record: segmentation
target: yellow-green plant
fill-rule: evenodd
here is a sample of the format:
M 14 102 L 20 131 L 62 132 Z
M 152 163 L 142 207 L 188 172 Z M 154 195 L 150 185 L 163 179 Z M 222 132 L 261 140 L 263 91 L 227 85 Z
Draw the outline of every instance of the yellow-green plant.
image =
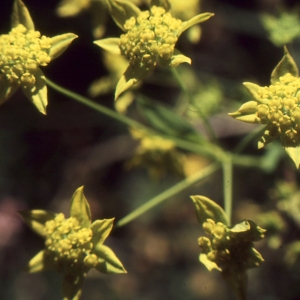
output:
M 285 46 L 284 55 L 271 74 L 271 84 L 265 87 L 249 82 L 243 83 L 252 98 L 229 116 L 242 122 L 264 125 L 263 132 L 261 127 L 248 129 L 248 134 L 238 142 L 235 148 L 223 144 L 221 130 L 226 131 L 227 122 L 238 128 L 239 123 L 228 117 L 227 111 L 236 105 L 226 93 L 232 86 L 228 80 L 225 85 L 188 65 L 184 67 L 183 63 L 191 64 L 193 56 L 188 51 L 194 50 L 201 35 L 199 24 L 211 18 L 213 13 L 200 13 L 200 1 L 177 1 L 172 10 L 172 1 L 166 0 L 133 1 L 127 0 L 62 0 L 57 9 L 59 16 L 74 16 L 83 10 L 89 10 L 92 14 L 92 37 L 98 39 L 93 43 L 107 51 L 102 59 L 107 72 L 91 84 L 88 93 L 98 99 L 93 101 L 57 84 L 44 75 L 42 69 L 64 52 L 77 35 L 70 33 L 62 34 L 51 38 L 36 31 L 30 14 L 22 0 L 14 0 L 11 31 L 0 36 L 0 104 L 12 97 L 19 87 L 40 112 L 45 114 L 48 103 L 47 87 L 121 123 L 126 127 L 128 140 L 132 138 L 137 141 L 135 150 L 130 149 L 130 157 L 126 157 L 127 171 L 138 165 L 148 169 L 147 185 L 153 178 L 169 183 L 179 179 L 175 176 L 168 180 L 167 175 L 178 175 L 182 179 L 147 201 L 142 197 L 141 204 L 116 222 L 116 227 L 124 226 L 170 198 L 180 198 L 180 193 L 192 187 L 197 188 L 210 176 L 221 169 L 223 182 L 223 206 L 205 196 L 192 196 L 197 218 L 205 234 L 197 239 L 200 250 L 199 261 L 210 271 L 215 270 L 219 272 L 237 298 L 243 300 L 247 297 L 247 270 L 258 267 L 265 261 L 253 244 L 266 237 L 258 247 L 268 245 L 275 251 L 280 250 L 290 223 L 299 227 L 298 208 L 299 204 L 298 189 L 293 185 L 281 185 L 285 191 L 274 209 L 264 213 L 260 210 L 257 218 L 248 215 L 247 209 L 234 214 L 233 209 L 234 167 L 255 169 L 262 174 L 274 174 L 285 149 L 298 168 L 300 164 L 300 81 L 297 65 Z M 44 249 L 38 252 L 28 263 L 26 269 L 30 273 L 51 270 L 61 273 L 63 278 L 63 300 L 80 299 L 85 278 L 91 269 L 104 273 L 128 273 L 111 248 L 103 244 L 113 229 L 114 218 L 96 220 L 92 222 L 90 207 L 80 186 L 71 197 L 70 216 L 41 209 L 26 210 L 19 213 L 30 228 L 44 239 Z M 299 261 L 299 242 L 295 239 L 283 248 L 286 252 L 283 261 L 290 266 Z M 257 146 L 266 150 L 250 154 L 241 153 L 262 133 Z M 106 36 L 106 30 L 112 33 L 115 28 L 107 26 L 113 20 L 124 33 Z M 101 104 L 102 96 L 110 97 L 112 107 L 114 89 L 115 110 Z M 285 165 L 285 173 L 288 178 L 296 177 L 295 170 Z M 150 86 L 135 85 L 154 72 L 156 76 L 149 77 Z M 179 50 L 183 46 L 176 42 L 185 34 L 184 55 Z M 276 45 L 283 44 L 284 37 L 276 34 Z M 268 196 L 267 185 L 263 182 L 257 188 L 263 190 Z M 185 164 L 190 156 L 194 158 L 185 173 Z M 134 193 L 145 189 L 134 182 Z M 195 35 L 188 36 L 186 31 L 196 27 Z M 196 265 L 198 247 L 195 239 L 196 255 L 192 258 Z M 247 172 L 246 180 L 251 181 L 253 177 L 251 172 Z M 182 212 L 180 222 L 189 214 Z M 157 86 L 163 87 L 162 98 Z M 214 23 L 215 31 L 210 32 L 217 33 L 218 24 Z M 128 251 L 141 249 L 129 246 Z M 81 116 L 77 116 L 76 125 L 80 123 Z M 219 111 L 223 121 L 219 126 Z M 229 102 L 223 108 L 223 99 Z M 208 187 L 207 193 L 216 191 Z M 135 280 L 135 274 L 127 280 Z M 179 97 L 173 96 L 175 89 Z M 232 222 L 232 215 L 238 222 Z M 245 189 L 246 185 L 241 185 L 240 189 Z M 128 201 L 133 201 L 128 193 Z M 150 9 L 144 10 L 146 4 Z M 129 271 L 135 273 L 134 267 Z
M 34 231 L 45 239 L 45 249 L 37 253 L 30 261 L 27 267 L 27 271 L 31 273 L 47 270 L 54 270 L 63 273 L 63 299 L 79 299 L 81 295 L 83 282 L 86 275 L 91 268 L 94 268 L 100 272 L 105 273 L 126 273 L 125 269 L 120 261 L 109 247 L 103 244 L 113 227 L 113 219 L 109 219 L 97 220 L 91 223 L 91 213 L 89 205 L 83 193 L 83 187 L 79 187 L 75 192 L 71 199 L 70 218 L 65 218 L 64 214 L 41 210 L 24 211 L 20 213 L 27 225 Z

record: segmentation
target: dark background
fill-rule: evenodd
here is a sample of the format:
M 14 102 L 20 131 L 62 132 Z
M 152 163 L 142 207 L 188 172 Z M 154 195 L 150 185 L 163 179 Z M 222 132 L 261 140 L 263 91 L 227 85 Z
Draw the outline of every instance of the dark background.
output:
M 48 87 L 48 99 L 47 116 L 42 116 L 20 91 L 0 107 L 0 298 L 4 300 L 48 300 L 60 299 L 60 278 L 50 272 L 28 275 L 22 271 L 29 259 L 43 247 L 43 241 L 24 225 L 16 213 L 20 210 L 41 208 L 68 214 L 70 198 L 77 187 L 84 185 L 86 196 L 91 205 L 93 219 L 114 217 L 118 220 L 149 199 L 179 181 L 175 175 L 169 174 L 159 181 L 152 181 L 144 169 L 136 169 L 129 172 L 123 168 L 123 163 L 133 155 L 135 144 L 129 136 L 126 126 L 59 94 Z M 188 195 L 202 194 L 222 203 L 222 173 L 218 172 L 202 184 L 174 197 L 123 228 L 114 229 L 107 243 L 116 253 L 128 271 L 127 275 L 105 275 L 91 272 L 85 283 L 82 299 L 138 299 L 149 300 L 172 299 L 176 300 L 217 299 L 233 299 L 231 293 L 217 272 L 208 272 L 198 261 L 199 250 L 196 239 L 202 234 L 201 227 L 196 220 L 193 206 Z M 268 86 L 271 72 L 282 56 L 284 50 L 274 46 L 268 39 L 259 19 L 259 12 L 274 12 L 276 5 L 294 6 L 297 1 L 264 0 L 204 1 L 201 10 L 214 12 L 216 16 L 202 25 L 203 33 L 200 43 L 189 47 L 184 36 L 177 46 L 187 55 L 192 57 L 194 69 L 202 75 L 216 76 L 224 88 L 224 104 L 233 100 L 242 103 L 244 98 L 239 89 L 243 81 L 251 81 Z M 79 36 L 62 56 L 53 61 L 43 70 L 46 76 L 63 86 L 84 95 L 93 80 L 107 74 L 101 60 L 101 50 L 94 45 L 89 14 L 85 12 L 73 18 L 58 18 L 54 12 L 59 1 L 47 1 L 27 0 L 25 3 L 35 23 L 36 29 L 49 37 L 72 31 Z M 249 272 L 249 299 L 296 299 L 300 297 L 299 285 L 300 271 L 291 271 L 283 266 L 281 249 L 272 251 L 262 242 L 259 249 L 266 260 L 261 268 Z M 299 179 L 291 162 L 284 156 L 272 174 L 267 174 L 255 169 L 235 168 L 234 190 L 236 217 L 249 218 L 268 203 L 268 192 L 277 180 L 289 176 Z M 10 15 L 13 1 L 2 0 L 0 6 L 0 34 L 10 31 Z M 233 148 L 241 137 L 229 131 L 220 142 L 229 150 Z M 94 100 L 113 109 L 113 94 Z M 121 31 L 109 20 L 106 36 L 117 36 Z M 295 41 L 290 51 L 299 65 L 299 41 Z M 254 142 L 246 150 L 251 154 L 260 155 Z M 141 89 L 152 92 L 155 87 L 146 83 Z M 162 88 L 160 97 L 162 102 L 167 91 Z M 177 88 L 167 96 L 176 97 Z M 296 233 L 300 228 L 293 228 Z

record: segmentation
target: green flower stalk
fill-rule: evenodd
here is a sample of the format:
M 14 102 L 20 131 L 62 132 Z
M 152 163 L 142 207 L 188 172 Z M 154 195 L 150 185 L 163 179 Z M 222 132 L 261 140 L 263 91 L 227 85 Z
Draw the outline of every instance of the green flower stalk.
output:
M 194 25 L 208 20 L 214 14 L 210 13 L 199 14 L 188 21 L 183 22 L 180 20 L 172 17 L 171 13 L 167 11 L 165 7 L 152 5 L 150 10 L 142 11 L 129 1 L 116 1 L 110 0 L 111 14 L 117 24 L 125 33 L 118 38 L 108 38 L 95 41 L 94 43 L 106 50 L 110 51 L 116 54 L 124 55 L 129 60 L 129 66 L 119 81 L 116 88 L 115 99 L 123 92 L 131 87 L 147 75 L 151 73 L 155 67 L 159 64 L 170 67 L 176 67 L 182 63 L 191 63 L 191 59 L 181 54 L 175 48 L 176 43 L 181 33 Z
M 7 99 L 13 95 L 20 86 L 26 96 L 37 108 L 41 113 L 46 114 L 47 98 L 47 87 L 45 82 L 45 78 L 40 66 L 46 66 L 54 59 L 63 53 L 69 45 L 77 36 L 71 33 L 63 34 L 50 38 L 43 35 L 38 31 L 35 30 L 34 24 L 26 7 L 21 0 L 15 0 L 13 9 L 12 20 L 12 30 L 7 34 L 0 35 L 0 104 L 4 103 Z
M 66 218 L 62 213 L 57 214 L 49 211 L 39 210 L 25 211 L 20 213 L 27 225 L 45 239 L 45 250 L 41 251 L 32 258 L 28 264 L 27 270 L 31 273 L 47 270 L 54 270 L 63 273 L 63 299 L 79 299 L 81 294 L 83 281 L 88 271 L 93 268 L 103 273 L 127 273 L 122 264 L 111 249 L 103 244 L 112 229 L 114 219 L 109 219 L 97 220 L 91 223 L 91 214 L 89 205 L 83 193 L 83 187 L 79 187 L 75 192 L 71 201 L 70 217 Z

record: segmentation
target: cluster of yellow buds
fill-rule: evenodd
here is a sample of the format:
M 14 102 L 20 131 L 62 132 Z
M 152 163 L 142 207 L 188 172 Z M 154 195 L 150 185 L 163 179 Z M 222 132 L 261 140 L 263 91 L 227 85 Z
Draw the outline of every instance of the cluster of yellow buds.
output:
M 219 222 L 215 223 L 213 219 L 208 219 L 202 225 L 204 230 L 209 237 L 201 237 L 198 239 L 198 243 L 201 249 L 200 261 L 206 265 L 210 269 L 215 268 L 221 271 L 236 267 L 236 269 L 245 270 L 249 268 L 258 267 L 263 261 L 263 259 L 257 250 L 253 247 L 253 242 L 263 238 L 265 230 L 261 228 L 251 221 L 244 221 L 236 225 L 232 228 L 227 227 L 223 223 Z
M 65 219 L 64 215 L 61 213 L 56 215 L 54 219 L 50 220 L 45 223 L 45 231 L 46 235 L 45 240 L 46 249 L 45 254 L 51 256 L 56 263 L 56 267 L 60 270 L 64 267 L 71 268 L 75 267 L 80 268 L 83 266 L 87 267 L 88 269 L 94 267 L 98 264 L 98 257 L 94 254 L 90 253 L 93 248 L 93 244 L 91 241 L 93 234 L 92 230 L 89 228 L 82 228 L 76 218 L 72 217 Z
M 140 67 L 144 66 L 150 68 L 154 67 L 157 63 L 158 59 L 169 60 L 173 55 L 176 42 L 178 38 L 178 34 L 182 21 L 173 17 L 170 13 L 165 11 L 163 7 L 152 6 L 150 10 L 142 11 L 138 17 L 132 17 L 125 22 L 124 28 L 127 32 L 120 37 L 120 44 L 121 54 L 125 55 L 129 60 L 130 65 L 133 67 Z
M 19 24 L 8 33 L 0 36 L 0 46 L 1 50 L 0 57 L 0 76 L 5 76 L 12 83 L 21 84 L 25 87 L 31 87 L 35 85 L 36 79 L 34 74 L 37 70 L 38 66 L 45 66 L 50 62 L 51 58 L 49 54 L 49 51 L 51 47 L 51 38 L 41 35 L 39 31 L 29 30 L 23 25 Z
M 275 138 L 280 137 L 283 147 L 294 147 L 299 145 L 300 141 L 300 94 L 298 94 L 300 87 L 300 79 L 288 73 L 278 79 L 279 81 L 268 87 L 263 87 L 257 91 L 262 103 L 257 105 L 257 110 L 256 114 L 259 122 L 263 124 L 268 124 L 264 135 L 262 139 L 263 143 L 267 143 Z

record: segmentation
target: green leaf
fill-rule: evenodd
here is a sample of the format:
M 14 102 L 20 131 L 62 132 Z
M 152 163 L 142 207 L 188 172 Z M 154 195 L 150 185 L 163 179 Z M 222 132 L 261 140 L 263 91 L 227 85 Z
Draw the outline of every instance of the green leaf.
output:
M 213 16 L 214 16 L 214 13 L 201 13 L 203 14 L 199 14 L 187 21 L 183 22 L 178 33 L 178 37 L 180 36 L 182 32 L 183 32 L 189 28 L 196 24 L 201 23 L 207 20 Z
M 94 253 L 98 256 L 99 260 L 99 263 L 95 268 L 99 271 L 103 273 L 127 273 L 127 272 L 122 264 L 113 251 L 108 247 L 104 245 L 98 245 L 100 244 L 96 245 L 94 249 Z
M 46 107 L 48 103 L 47 94 L 47 87 L 44 74 L 43 73 L 40 68 L 36 68 L 38 69 L 32 74 L 35 76 L 36 80 L 35 85 L 31 88 L 21 85 L 22 90 L 27 98 L 32 102 L 41 113 L 46 114 Z
M 139 8 L 131 2 L 126 0 L 108 0 L 109 5 L 110 13 L 115 22 L 121 29 L 125 31 L 124 26 L 125 23 L 129 18 L 134 17 L 136 18 L 140 13 L 141 12 Z
M 39 252 L 29 261 L 29 262 L 25 269 L 25 271 L 29 272 L 30 273 L 34 273 L 42 271 L 50 270 L 54 270 L 55 269 L 55 265 L 54 262 L 49 255 L 45 255 L 45 251 L 43 250 Z
M 177 137 L 181 137 L 186 140 L 200 143 L 204 141 L 201 135 L 195 130 L 193 126 L 180 116 L 165 106 L 160 104 L 153 100 L 149 100 L 144 97 L 138 99 L 137 103 L 139 108 L 147 120 L 151 125 L 155 129 L 159 131 L 164 134 Z
M 191 198 L 194 203 L 196 209 L 196 213 L 197 219 L 201 225 L 202 224 L 209 218 L 215 221 L 215 223 L 220 222 L 227 226 L 229 226 L 229 222 L 227 216 L 225 212 L 217 203 L 210 199 L 204 196 L 191 196 Z
M 151 0 L 150 7 L 155 6 L 163 7 L 167 12 L 171 10 L 171 5 L 169 1 L 167 0 Z
M 280 62 L 278 64 L 273 71 L 271 75 L 271 84 L 274 84 L 279 81 L 279 78 L 284 75 L 288 73 L 289 73 L 294 76 L 297 77 L 299 76 L 298 68 L 294 60 L 290 54 L 286 46 L 284 46 L 284 55 Z
M 106 39 L 97 40 L 93 42 L 95 44 L 107 51 L 108 51 L 114 54 L 121 54 L 121 51 L 119 46 L 120 38 L 104 38 Z
M 138 68 L 134 69 L 130 66 L 129 65 L 127 69 L 125 72 L 119 80 L 116 87 L 115 96 L 115 100 L 125 91 L 129 89 L 138 82 L 146 76 L 151 73 L 152 69 L 146 68 Z
M 300 147 L 288 147 L 284 148 L 284 149 L 288 154 L 295 164 L 297 169 L 299 169 L 300 165 Z
M 11 18 L 11 27 L 13 28 L 20 24 L 24 25 L 28 30 L 35 30 L 35 27 L 32 19 L 29 12 L 24 3 L 20 0 L 15 0 L 14 2 L 12 15 Z
M 46 234 L 44 230 L 45 226 L 45 223 L 50 220 L 53 220 L 57 214 L 49 211 L 41 210 L 32 210 L 30 211 L 25 211 L 19 212 L 19 213 L 27 225 L 34 231 L 38 234 L 44 237 Z
M 77 189 L 73 195 L 71 201 L 70 215 L 78 220 L 81 226 L 86 228 L 90 227 L 91 223 L 91 214 L 89 205 L 83 193 L 83 189 L 84 187 L 82 186 Z
M 99 245 L 103 244 L 106 238 L 107 238 L 111 231 L 112 230 L 114 218 L 110 219 L 97 220 L 93 222 L 90 228 L 91 229 L 93 233 L 93 237 L 91 242 L 95 245 L 99 244 Z
M 86 273 L 81 274 L 75 273 L 65 273 L 63 279 L 63 300 L 79 300 L 81 297 L 82 292 L 82 288 Z
M 221 272 L 223 270 L 214 262 L 213 262 L 207 258 L 207 255 L 203 253 L 202 252 L 199 256 L 199 260 L 209 271 L 213 271 L 211 270 L 215 269 Z
M 14 84 L 13 84 L 8 80 L 6 76 L 2 75 L 0 75 L 0 105 L 2 104 L 12 96 L 16 91 L 19 87 L 20 85 L 16 83 Z
M 78 37 L 78 36 L 72 33 L 65 33 L 67 34 L 58 35 L 51 38 L 51 47 L 49 51 L 49 54 L 52 60 L 56 58 L 62 54 L 67 48 L 74 39 Z
M 238 223 L 231 228 L 230 231 L 233 232 L 237 233 L 241 232 L 245 232 L 249 230 L 250 230 L 250 226 L 249 222 L 248 222 L 245 220 L 243 221 L 239 223 Z

